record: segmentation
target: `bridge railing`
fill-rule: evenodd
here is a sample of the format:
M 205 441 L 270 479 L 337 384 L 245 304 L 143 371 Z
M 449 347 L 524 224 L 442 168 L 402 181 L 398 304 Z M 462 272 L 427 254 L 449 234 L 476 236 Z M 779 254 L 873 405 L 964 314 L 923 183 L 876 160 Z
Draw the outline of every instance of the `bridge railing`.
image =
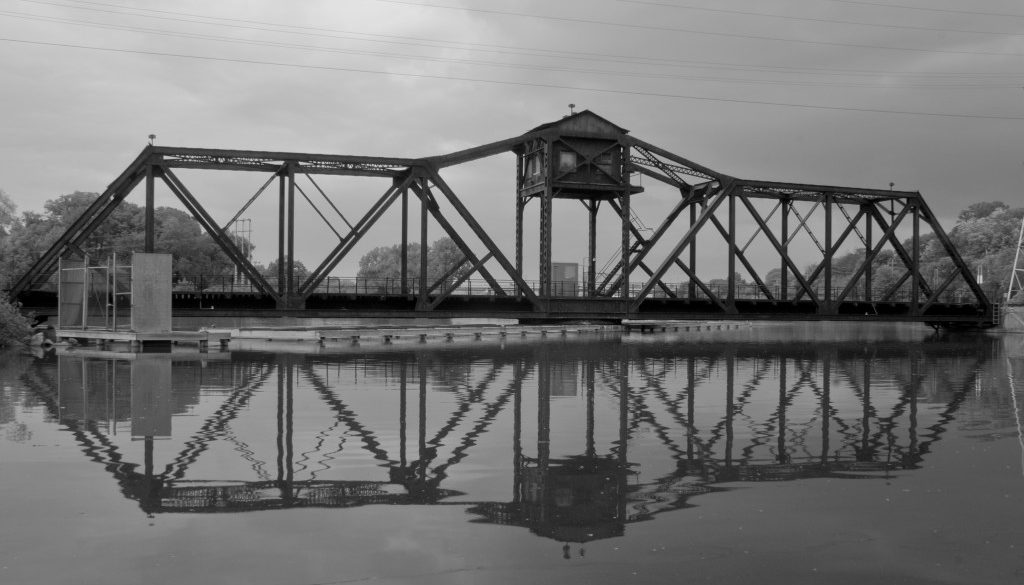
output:
M 344 295 L 415 296 L 419 294 L 419 279 L 407 279 L 404 289 L 400 278 L 340 277 L 330 276 L 314 289 L 313 294 Z M 258 293 L 259 289 L 246 280 L 226 275 L 175 276 L 172 291 L 179 293 L 228 294 L 243 293 Z M 754 284 L 742 283 L 735 286 L 735 299 L 747 301 L 793 300 L 802 291 L 799 287 L 791 286 L 784 296 L 780 285 L 764 287 Z M 431 296 L 448 293 L 464 297 L 492 297 L 499 294 L 483 279 L 468 279 L 454 288 L 443 284 L 430 292 Z M 903 303 L 912 301 L 909 285 L 886 296 L 887 289 L 880 287 L 872 290 L 869 298 L 862 287 L 853 290 L 845 297 L 844 301 L 881 301 Z M 698 286 L 691 297 L 689 283 L 666 283 L 669 292 L 657 286 L 648 297 L 658 299 L 676 298 L 697 301 L 710 301 L 711 296 Z M 587 282 L 552 282 L 552 296 L 558 298 L 587 298 Z M 973 304 L 975 295 L 968 289 L 944 290 L 936 302 L 951 304 Z M 727 298 L 730 285 L 726 283 L 705 284 L 711 295 L 723 300 Z M 510 296 L 519 293 L 516 282 L 510 280 L 497 282 L 499 289 Z M 630 297 L 634 298 L 642 291 L 643 283 L 633 283 L 630 287 Z M 812 288 L 817 299 L 825 299 L 824 287 L 819 285 Z M 845 287 L 833 287 L 830 298 L 838 299 Z M 525 281 L 534 290 L 539 290 L 539 282 Z M 268 283 L 278 289 L 277 278 L 267 278 Z M 297 291 L 304 278 L 296 278 L 293 289 Z M 809 299 L 805 292 L 800 298 Z

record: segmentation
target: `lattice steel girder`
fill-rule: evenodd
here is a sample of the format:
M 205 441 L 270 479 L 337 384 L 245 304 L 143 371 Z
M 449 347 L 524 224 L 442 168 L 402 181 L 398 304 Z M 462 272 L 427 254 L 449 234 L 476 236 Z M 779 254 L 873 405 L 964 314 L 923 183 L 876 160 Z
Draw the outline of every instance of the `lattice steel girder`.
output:
M 151 146 L 152 154 L 162 157 L 162 164 L 168 168 L 178 168 L 267 172 L 275 173 L 288 164 L 298 173 L 386 177 L 398 177 L 420 161 L 414 159 L 400 158 L 259 151 L 163 147 Z
M 861 189 L 845 187 L 792 183 L 787 183 L 738 179 L 737 184 L 742 187 L 747 197 L 776 199 L 783 198 L 794 201 L 820 201 L 825 194 L 831 195 L 834 203 L 841 204 L 858 204 L 894 200 L 912 200 L 921 199 L 921 193 L 914 191 L 901 191 L 870 189 Z

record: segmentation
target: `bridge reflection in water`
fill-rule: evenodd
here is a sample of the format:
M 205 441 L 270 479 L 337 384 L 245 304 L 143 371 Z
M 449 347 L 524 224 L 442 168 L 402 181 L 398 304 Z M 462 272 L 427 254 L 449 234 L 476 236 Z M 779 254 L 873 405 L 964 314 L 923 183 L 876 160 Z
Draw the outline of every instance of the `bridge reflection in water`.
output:
M 516 525 L 561 542 L 582 542 L 624 534 L 626 524 L 699 503 L 693 497 L 739 483 L 821 477 L 868 480 L 919 466 L 946 431 L 994 350 L 990 340 L 935 344 L 838 342 L 766 344 L 726 342 L 666 343 L 647 337 L 571 344 L 562 342 L 439 349 L 415 348 L 312 355 L 241 352 L 214 354 L 130 354 L 70 352 L 39 361 L 22 379 L 73 436 L 85 456 L 106 468 L 123 494 L 148 514 L 234 512 L 299 507 L 339 508 L 372 504 L 465 506 L 472 521 Z

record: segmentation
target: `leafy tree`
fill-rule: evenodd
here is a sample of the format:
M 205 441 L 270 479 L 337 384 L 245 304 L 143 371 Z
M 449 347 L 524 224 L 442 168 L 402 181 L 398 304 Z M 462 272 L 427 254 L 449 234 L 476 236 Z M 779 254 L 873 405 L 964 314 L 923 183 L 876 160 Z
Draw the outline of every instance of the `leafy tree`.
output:
M 397 280 L 401 278 L 401 244 L 385 246 L 375 248 L 366 253 L 359 261 L 358 277 L 376 280 Z M 433 242 L 428 249 L 427 278 L 428 284 L 432 284 L 439 278 L 463 263 L 465 257 L 455 242 L 450 238 L 444 237 Z M 406 275 L 410 282 L 415 282 L 419 275 L 420 243 L 409 243 L 407 247 L 408 262 Z M 445 284 L 451 284 L 471 270 L 469 264 L 464 264 L 453 273 Z
M 17 221 L 16 210 L 16 205 L 4 191 L 0 188 L 0 242 L 8 236 L 11 226 Z
M 392 246 L 385 246 L 374 248 L 362 256 L 359 261 L 359 269 L 356 277 L 377 280 L 382 280 L 386 279 L 397 280 L 401 278 L 401 244 L 396 244 Z M 419 243 L 410 243 L 407 247 L 407 253 L 408 263 L 405 276 L 412 282 L 418 276 L 420 248 Z
M 14 342 L 26 339 L 31 333 L 31 322 L 29 318 L 21 314 L 19 307 L 4 297 L 0 299 L 0 347 L 4 347 L 9 345 Z
M 95 193 L 75 192 L 47 201 L 42 213 L 25 212 L 4 228 L 0 228 L 6 235 L 0 238 L 3 254 L 0 254 L 0 286 L 7 288 L 13 279 L 27 271 L 88 207 L 99 196 Z M 155 251 L 172 254 L 174 272 L 181 275 L 225 275 L 232 273 L 232 263 L 210 236 L 201 229 L 198 223 L 183 211 L 168 207 L 160 207 L 154 210 L 155 230 Z M 123 254 L 141 250 L 144 244 L 144 207 L 123 201 L 110 214 L 79 247 L 92 258 L 104 259 L 112 253 Z M 4 221 L 1 210 L 5 207 L 0 199 L 0 222 Z
M 958 224 L 972 220 L 986 218 L 996 212 L 1009 210 L 1009 206 L 1001 201 L 994 201 L 990 202 L 980 202 L 972 204 L 958 214 Z
M 1001 201 L 973 203 L 959 214 L 957 223 L 948 235 L 952 243 L 973 273 L 981 272 L 984 277 L 983 287 L 993 301 L 1005 292 L 1011 270 L 1024 208 L 1011 208 Z M 934 233 L 921 234 L 919 241 L 921 274 L 930 285 L 937 288 L 955 269 L 952 260 Z M 889 289 L 906 271 L 904 263 L 893 251 L 886 249 L 877 256 L 872 267 L 872 285 L 877 290 Z M 833 259 L 833 284 L 838 287 L 845 286 L 855 269 L 865 257 L 862 249 Z M 959 292 L 966 293 L 968 288 L 962 279 L 955 279 L 947 292 L 953 294 Z M 908 240 L 902 243 L 909 252 L 912 242 Z M 902 287 L 910 289 L 909 278 Z
M 273 281 L 273 280 L 278 278 L 278 260 L 274 259 L 265 267 L 258 267 L 261 273 L 264 277 Z M 295 276 L 300 282 L 310 275 L 310 270 L 300 261 L 295 261 L 294 263 L 293 270 Z

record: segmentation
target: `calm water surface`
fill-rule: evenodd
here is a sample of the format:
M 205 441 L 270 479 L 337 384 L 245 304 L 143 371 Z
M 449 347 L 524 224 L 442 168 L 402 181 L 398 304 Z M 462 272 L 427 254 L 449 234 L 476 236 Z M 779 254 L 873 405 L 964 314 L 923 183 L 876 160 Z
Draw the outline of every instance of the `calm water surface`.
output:
M 447 344 L 296 346 L 289 352 L 248 350 L 217 353 L 131 354 L 78 350 L 0 356 L 0 584 L 226 583 L 300 585 L 364 582 L 391 583 L 1024 583 L 1024 450 L 1019 402 L 1024 381 L 1024 337 L 936 337 L 927 329 L 793 325 L 723 331 Z

